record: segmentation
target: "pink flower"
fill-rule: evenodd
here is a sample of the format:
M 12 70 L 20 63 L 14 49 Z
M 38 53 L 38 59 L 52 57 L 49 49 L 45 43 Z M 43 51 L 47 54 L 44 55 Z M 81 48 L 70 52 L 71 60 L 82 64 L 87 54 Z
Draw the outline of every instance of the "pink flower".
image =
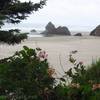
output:
M 83 65 L 83 62 L 81 61 L 78 63 L 81 65 Z
M 47 55 L 45 51 L 40 51 L 38 54 L 38 58 L 42 60 L 43 60 L 47 59 L 48 55 L 48 53 Z
M 100 84 L 93 84 L 92 90 L 100 89 Z

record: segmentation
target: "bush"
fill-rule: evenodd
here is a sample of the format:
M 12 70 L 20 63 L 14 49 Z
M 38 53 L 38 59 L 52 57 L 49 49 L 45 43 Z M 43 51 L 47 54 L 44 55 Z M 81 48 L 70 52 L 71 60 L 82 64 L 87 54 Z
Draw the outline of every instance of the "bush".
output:
M 24 45 L 24 50 L 22 50 L 18 52 L 13 56 L 7 59 L 2 60 L 0 66 L 0 95 L 6 95 L 8 98 L 13 99 L 11 98 L 18 100 L 44 100 L 44 98 L 46 98 L 47 93 L 48 93 L 52 90 L 54 83 L 54 78 L 52 76 L 53 72 L 54 73 L 53 69 L 50 69 L 47 60 L 47 55 L 44 50 L 43 52 L 41 49 L 31 49 L 25 46 Z
M 82 62 L 80 62 L 76 64 L 76 60 L 75 62 L 71 62 L 74 64 L 74 68 L 72 69 L 73 68 L 69 69 L 70 70 L 65 73 L 71 78 L 72 82 L 83 84 L 90 82 L 95 83 L 100 83 L 100 76 L 99 78 L 100 74 L 100 59 L 98 60 L 95 62 L 94 62 L 90 65 L 86 67 L 87 66 L 84 66 Z
M 57 79 L 53 76 L 55 74 L 55 70 L 51 68 L 50 67 L 48 63 L 47 56 L 48 56 L 44 50 L 43 52 L 40 48 L 32 49 L 25 46 L 24 45 L 24 49 L 18 52 L 17 52 L 11 57 L 0 60 L 0 100 L 100 100 L 100 86 L 99 71 L 100 60 L 93 64 L 87 69 L 85 67 L 83 63 L 81 62 L 77 63 L 72 54 L 71 54 L 69 59 L 70 61 L 74 66 L 74 68 L 69 69 L 66 73 L 65 71 L 65 75 L 59 78 L 57 78 L 58 81 L 55 80 Z M 68 85 L 68 80 L 70 80 L 70 82 Z
M 0 100 L 6 100 L 8 99 L 4 96 L 0 96 Z
M 75 67 L 70 69 L 66 72 L 65 73 L 64 79 L 66 80 L 66 77 L 69 77 L 71 82 L 69 85 L 70 86 L 67 86 L 69 89 L 67 93 L 68 95 L 66 96 L 70 99 L 67 100 L 99 100 L 100 98 L 100 60 L 96 61 L 96 62 L 91 64 L 88 68 L 82 64 L 84 63 L 82 62 L 77 63 L 76 59 L 73 58 L 72 54 L 71 54 L 69 59 L 70 61 L 74 66 Z M 66 85 L 65 86 L 66 88 Z
M 87 70 L 86 76 L 88 80 L 91 80 L 96 83 L 100 83 L 100 59 L 98 60 L 97 61 L 92 63 Z

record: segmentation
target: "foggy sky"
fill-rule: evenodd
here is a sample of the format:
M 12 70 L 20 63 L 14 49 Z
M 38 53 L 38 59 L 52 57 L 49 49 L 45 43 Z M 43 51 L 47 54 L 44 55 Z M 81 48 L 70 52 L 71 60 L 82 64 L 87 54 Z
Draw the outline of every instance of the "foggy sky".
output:
M 46 6 L 43 7 L 45 8 L 38 10 L 40 11 L 33 13 L 35 14 L 30 15 L 30 17 L 25 20 L 20 23 L 22 24 L 14 25 L 6 25 L 5 28 L 10 28 L 8 27 L 17 28 L 15 27 L 23 29 L 26 28 L 30 29 L 34 28 L 38 29 L 41 28 L 39 29 L 44 29 L 45 25 L 50 21 L 51 21 L 57 26 L 59 25 L 66 26 L 72 30 L 82 30 L 89 31 L 96 27 L 96 26 L 100 24 L 100 0 L 48 0 Z M 33 2 L 40 1 L 38 0 L 30 0 Z M 27 0 L 20 0 L 23 1 L 29 1 Z

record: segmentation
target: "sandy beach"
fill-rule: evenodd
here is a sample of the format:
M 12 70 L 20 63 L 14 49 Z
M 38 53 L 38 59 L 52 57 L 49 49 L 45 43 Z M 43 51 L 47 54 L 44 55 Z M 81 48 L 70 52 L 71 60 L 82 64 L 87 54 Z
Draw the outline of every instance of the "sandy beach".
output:
M 80 61 L 81 61 L 86 65 L 90 64 L 91 62 L 96 60 L 96 59 L 100 58 L 100 37 L 93 37 L 85 36 L 81 37 L 67 36 L 68 37 L 62 36 L 59 36 L 55 37 L 40 37 L 36 38 L 35 36 L 35 38 L 33 37 L 29 38 L 20 44 L 12 46 L 13 45 L 1 44 L 0 45 L 0 58 L 3 58 L 8 57 L 14 54 L 16 51 L 21 50 L 24 45 L 28 46 L 29 47 L 34 48 L 39 47 L 46 51 L 48 54 L 48 59 L 51 67 L 53 67 L 59 72 L 63 72 L 63 70 L 61 66 L 63 66 L 64 69 L 67 70 L 71 67 L 74 67 L 69 63 L 68 58 L 69 60 L 69 55 L 71 51 L 76 50 L 78 51 L 78 53 L 74 55 L 77 60 Z

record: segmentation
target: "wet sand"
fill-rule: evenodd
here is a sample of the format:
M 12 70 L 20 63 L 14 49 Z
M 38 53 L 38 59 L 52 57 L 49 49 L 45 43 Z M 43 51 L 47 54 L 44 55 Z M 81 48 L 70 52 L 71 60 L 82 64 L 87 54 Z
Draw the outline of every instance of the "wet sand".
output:
M 14 54 L 16 51 L 21 50 L 24 45 L 25 45 L 32 48 L 40 47 L 41 48 L 47 52 L 49 56 L 48 57 L 49 62 L 51 67 L 54 67 L 56 70 L 57 71 L 61 73 L 62 73 L 64 68 L 64 70 L 68 70 L 71 66 L 72 67 L 74 66 L 68 62 L 70 61 L 68 61 L 70 52 L 76 50 L 79 52 L 73 56 L 75 56 L 75 57 L 78 61 L 82 61 L 85 65 L 87 65 L 91 63 L 97 59 L 100 58 L 100 37 L 92 37 L 86 36 L 82 37 L 66 36 L 67 37 L 61 36 L 57 36 L 59 37 L 40 37 L 38 38 L 34 37 L 36 38 L 31 37 L 33 38 L 28 38 L 28 40 L 26 40 L 20 44 L 12 46 L 13 45 L 1 44 L 0 45 L 0 58 L 3 58 L 8 57 Z M 63 67 L 63 68 L 61 67 L 62 65 Z

